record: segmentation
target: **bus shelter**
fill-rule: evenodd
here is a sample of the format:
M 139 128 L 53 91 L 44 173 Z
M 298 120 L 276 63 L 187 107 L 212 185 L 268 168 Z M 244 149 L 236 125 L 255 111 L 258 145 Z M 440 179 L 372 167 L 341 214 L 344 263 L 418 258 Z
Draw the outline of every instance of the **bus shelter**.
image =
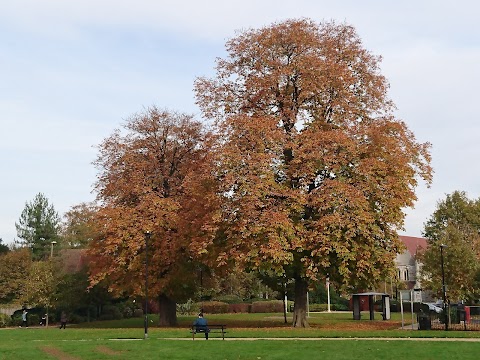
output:
M 352 294 L 353 309 L 353 320 L 361 320 L 361 311 L 368 309 L 370 316 L 370 320 L 374 320 L 374 305 L 376 297 L 381 297 L 382 301 L 382 314 L 383 320 L 390 320 L 390 297 L 387 293 L 367 292 L 363 293 Z

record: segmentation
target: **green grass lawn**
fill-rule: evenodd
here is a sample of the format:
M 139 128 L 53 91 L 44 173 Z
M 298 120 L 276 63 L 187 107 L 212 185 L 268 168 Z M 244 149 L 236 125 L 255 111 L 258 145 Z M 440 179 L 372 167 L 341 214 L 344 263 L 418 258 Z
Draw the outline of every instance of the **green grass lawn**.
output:
M 42 328 L 22 328 L 0 329 L 0 359 L 62 359 L 66 360 L 85 359 L 249 359 L 257 360 L 266 359 L 387 359 L 412 358 L 419 359 L 478 359 L 480 352 L 480 342 L 462 341 L 435 341 L 431 339 L 409 340 L 404 338 L 422 338 L 463 337 L 480 338 L 480 332 L 398 330 L 400 319 L 396 316 L 389 322 L 364 320 L 354 321 L 351 313 L 317 313 L 310 316 L 311 329 L 293 329 L 289 323 L 285 325 L 281 314 L 230 314 L 208 315 L 209 323 L 227 323 L 227 341 L 221 341 L 216 334 L 211 334 L 212 340 L 206 341 L 201 337 L 192 342 L 188 327 L 193 322 L 194 316 L 180 316 L 178 328 L 160 328 L 155 326 L 157 318 L 150 315 L 149 338 L 144 340 L 143 318 L 88 323 L 79 325 L 68 325 L 66 330 L 61 330 L 56 327 Z M 398 340 L 383 340 L 367 339 L 372 337 L 399 338 Z
M 167 340 L 162 337 L 173 330 L 151 329 L 147 340 L 141 340 L 144 332 L 139 329 L 74 329 L 60 330 L 56 328 L 42 329 L 20 329 L 0 330 L 0 359 L 67 359 L 71 360 L 80 359 L 206 359 L 210 360 L 221 359 L 308 359 L 386 359 L 412 358 L 419 359 L 477 359 L 480 352 L 480 342 L 411 341 L 407 340 L 372 340 L 362 339 L 340 340 L 325 339 L 321 340 L 225 340 Z

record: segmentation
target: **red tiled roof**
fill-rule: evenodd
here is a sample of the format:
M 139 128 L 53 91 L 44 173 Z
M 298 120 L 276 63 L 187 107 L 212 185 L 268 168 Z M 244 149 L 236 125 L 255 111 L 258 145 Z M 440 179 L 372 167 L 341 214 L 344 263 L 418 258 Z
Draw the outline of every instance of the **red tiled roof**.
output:
M 408 252 L 414 257 L 419 250 L 423 250 L 427 248 L 427 239 L 419 237 L 403 236 L 399 236 L 400 240 L 404 243 L 406 247 Z

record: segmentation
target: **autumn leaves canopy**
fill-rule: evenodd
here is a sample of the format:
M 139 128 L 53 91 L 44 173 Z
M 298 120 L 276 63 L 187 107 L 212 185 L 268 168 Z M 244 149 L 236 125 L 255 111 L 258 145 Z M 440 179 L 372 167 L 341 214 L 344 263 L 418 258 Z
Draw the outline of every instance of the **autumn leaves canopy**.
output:
M 226 43 L 227 58 L 217 60 L 216 75 L 212 78 L 198 78 L 195 83 L 196 100 L 205 119 L 213 120 L 214 126 L 208 130 L 202 123 L 186 115 L 150 108 L 130 118 L 123 131 L 115 132 L 101 144 L 97 163 L 99 174 L 97 185 L 98 197 L 102 204 L 98 239 L 93 243 L 92 252 L 98 260 L 92 275 L 93 282 L 109 278 L 119 289 L 140 294 L 145 230 L 153 233 L 152 277 L 156 293 L 179 299 L 190 291 L 189 270 L 197 261 L 216 268 L 234 265 L 296 280 L 296 306 L 297 326 L 303 326 L 301 308 L 309 282 L 329 274 L 330 278 L 345 288 L 367 288 L 389 275 L 394 257 L 400 246 L 396 232 L 403 224 L 403 208 L 413 205 L 417 180 L 431 181 L 429 146 L 417 142 L 412 132 L 393 113 L 394 106 L 387 96 L 388 83 L 379 70 L 379 59 L 366 50 L 352 27 L 344 24 L 314 22 L 302 19 L 285 21 L 263 28 L 244 31 Z

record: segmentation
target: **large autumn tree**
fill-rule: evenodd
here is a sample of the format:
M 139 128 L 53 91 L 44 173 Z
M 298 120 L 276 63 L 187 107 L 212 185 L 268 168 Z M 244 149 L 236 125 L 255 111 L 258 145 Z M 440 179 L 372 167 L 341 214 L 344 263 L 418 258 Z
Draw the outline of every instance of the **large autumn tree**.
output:
M 215 236 L 198 238 L 193 245 L 198 253 L 213 252 L 213 248 L 220 246 L 216 259 L 219 264 L 226 264 L 234 259 L 248 268 L 271 271 L 295 280 L 295 307 L 293 325 L 297 327 L 308 326 L 306 315 L 307 290 L 312 281 L 327 274 L 345 289 L 368 289 L 392 270 L 394 258 L 400 247 L 397 231 L 403 226 L 405 208 L 413 205 L 416 199 L 415 188 L 419 179 L 431 182 L 429 144 L 418 143 L 406 124 L 393 115 L 394 106 L 387 96 L 388 82 L 379 70 L 380 58 L 367 51 L 352 26 L 330 22 L 318 24 L 307 19 L 283 21 L 263 28 L 243 31 L 226 43 L 227 56 L 217 61 L 215 78 L 198 78 L 195 85 L 197 102 L 206 118 L 215 119 L 223 141 L 214 162 L 216 169 L 213 173 L 219 182 L 218 194 L 222 199 L 221 216 L 217 217 Z
M 447 195 L 445 199 L 438 202 L 437 207 L 425 225 L 424 235 L 428 240 L 428 247 L 422 255 L 422 271 L 424 278 L 422 282 L 426 288 L 431 289 L 440 299 L 443 295 L 442 286 L 441 255 L 440 246 L 445 245 L 443 249 L 445 282 L 447 287 L 447 298 L 452 301 L 479 299 L 480 290 L 480 199 L 469 199 L 465 192 L 456 191 Z
M 206 153 L 204 142 L 208 134 L 201 123 L 194 120 L 192 116 L 172 112 L 153 107 L 134 115 L 126 122 L 122 131 L 118 130 L 102 142 L 96 164 L 100 172 L 96 188 L 100 205 L 97 213 L 98 235 L 90 244 L 90 253 L 93 257 L 90 280 L 93 285 L 103 280 L 108 282 L 111 290 L 119 294 L 137 296 L 145 296 L 146 243 L 148 239 L 148 292 L 150 297 L 155 296 L 160 301 L 160 325 L 176 325 L 176 301 L 194 293 L 192 286 L 196 277 L 195 266 L 188 252 L 188 238 L 182 235 L 182 230 L 179 224 L 190 207 L 186 201 L 184 179 L 199 166 Z

